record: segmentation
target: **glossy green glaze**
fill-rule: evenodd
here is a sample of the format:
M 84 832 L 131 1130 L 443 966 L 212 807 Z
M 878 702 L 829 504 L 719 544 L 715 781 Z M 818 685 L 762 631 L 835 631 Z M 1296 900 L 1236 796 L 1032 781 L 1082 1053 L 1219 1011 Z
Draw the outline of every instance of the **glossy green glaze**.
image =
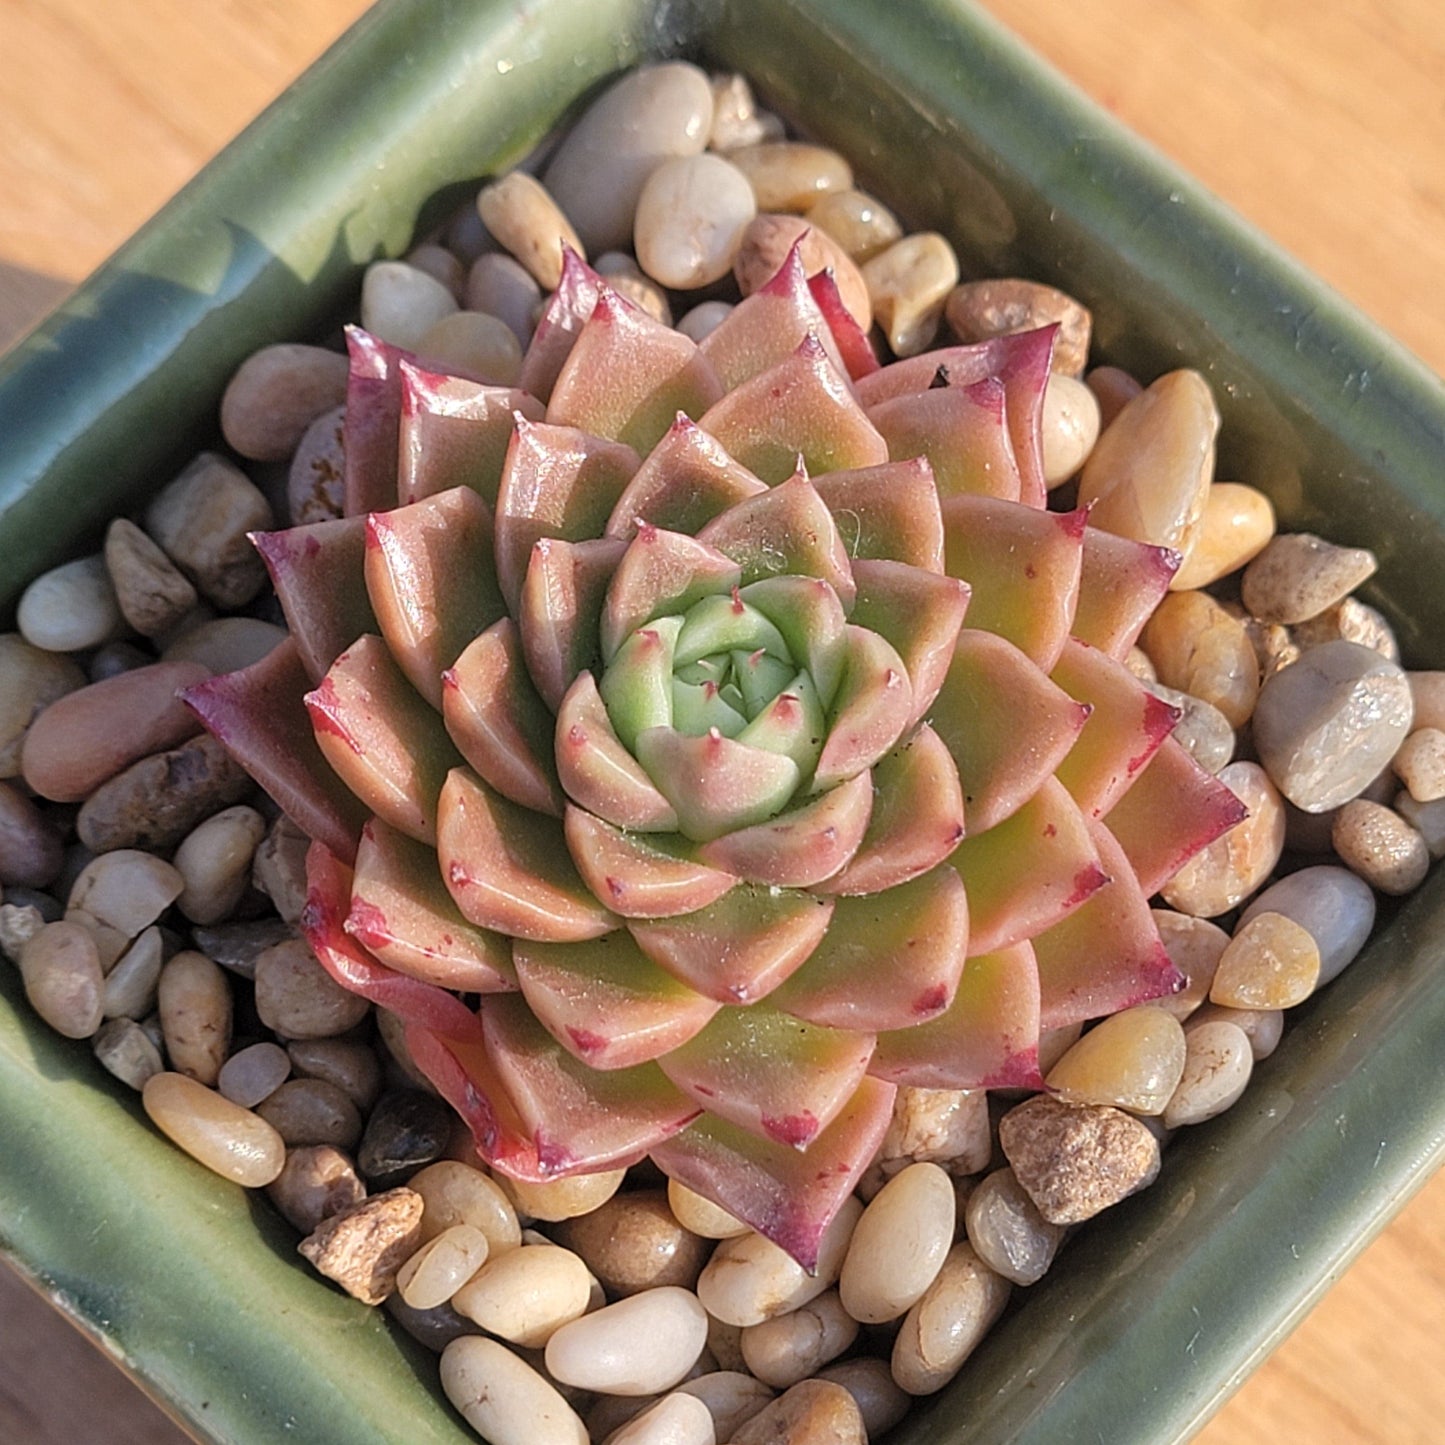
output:
M 106 517 L 153 486 L 214 435 L 214 404 L 233 364 L 261 341 L 315 335 L 353 303 L 360 263 L 398 249 L 471 179 L 513 161 L 597 80 L 642 56 L 685 52 L 747 69 L 781 110 L 855 156 L 861 176 L 915 222 L 947 231 L 972 271 L 1037 275 L 1065 286 L 1094 307 L 1101 351 L 1147 375 L 1187 363 L 1209 374 L 1225 415 L 1223 468 L 1270 491 L 1287 521 L 1376 548 L 1384 564 L 1374 589 L 1415 665 L 1445 665 L 1445 498 L 1437 465 L 1445 445 L 1445 393 L 1415 362 L 1040 66 L 984 16 L 945 0 L 735 0 L 719 4 L 634 0 L 388 0 L 0 368 L 0 605 L 10 605 L 26 577 L 94 538 Z M 1414 1189 L 1444 1149 L 1445 883 L 1438 877 L 1394 915 L 1363 957 L 1299 1016 L 1236 1110 L 1174 1142 L 1160 1183 L 1076 1236 L 1056 1273 L 1028 1293 L 948 1391 L 922 1405 L 895 1437 L 908 1445 L 1093 1440 L 1149 1445 L 1184 1438 L 1281 1336 Z M 80 1046 L 52 1039 L 25 1014 L 16 976 L 0 974 L 0 1244 L 203 1439 L 240 1444 L 466 1440 L 437 1394 L 432 1364 L 366 1311 L 305 1274 L 275 1217 L 169 1149 Z

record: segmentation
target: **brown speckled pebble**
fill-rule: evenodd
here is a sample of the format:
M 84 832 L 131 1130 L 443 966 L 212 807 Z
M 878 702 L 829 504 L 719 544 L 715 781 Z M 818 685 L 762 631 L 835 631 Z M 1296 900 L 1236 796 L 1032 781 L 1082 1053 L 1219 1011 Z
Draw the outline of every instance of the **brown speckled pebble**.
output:
M 1344 863 L 1378 891 L 1391 895 L 1403 895 L 1419 887 L 1429 869 L 1430 855 L 1424 837 L 1392 809 L 1362 798 L 1353 800 L 1340 809 L 1333 826 L 1332 837 L 1335 849 Z
M 1426 803 L 1445 798 L 1445 731 L 1434 727 L 1417 728 L 1400 745 L 1392 764 L 1395 773 L 1417 802 Z
M 1093 320 L 1087 308 L 1066 293 L 1042 283 L 1016 278 L 998 278 L 964 283 L 954 288 L 948 299 L 945 312 L 948 325 L 965 342 L 981 341 L 995 336 L 1031 330 L 1053 323 L 1060 325 L 1051 362 L 1054 370 L 1073 377 L 1081 376 L 1087 363 Z
M 1366 549 L 1337 546 L 1309 533 L 1277 534 L 1245 570 L 1241 584 L 1241 598 L 1247 610 L 1262 621 L 1294 624 L 1313 618 L 1339 602 L 1375 572 L 1378 564 L 1373 554 Z
M 1347 597 L 1316 617 L 1296 625 L 1292 631 L 1295 642 L 1303 650 L 1332 641 L 1345 640 L 1369 647 L 1393 661 L 1400 660 L 1399 647 L 1392 628 L 1378 610 L 1352 597 Z
M 121 612 L 129 626 L 146 637 L 153 637 L 170 629 L 195 606 L 198 599 L 194 588 L 153 540 L 129 519 L 116 518 L 110 524 L 105 537 L 104 558 Z
M 839 1384 L 812 1378 L 795 1385 L 742 1426 L 732 1438 L 731 1445 L 866 1445 L 867 1438 L 861 1413 L 851 1394 Z
M 423 1206 L 421 1197 L 409 1189 L 398 1188 L 373 1196 L 330 1217 L 298 1245 L 298 1250 L 318 1271 L 364 1303 L 377 1306 L 394 1291 L 397 1271 L 416 1249 Z
M 234 373 L 221 399 L 220 424 L 227 443 L 244 457 L 262 461 L 281 461 L 290 457 L 310 424 L 320 415 L 345 401 L 349 369 L 346 355 L 311 345 L 283 343 L 263 347 L 248 357 Z
M 635 1190 L 616 1194 L 592 1212 L 561 1222 L 552 1232 L 557 1242 L 579 1254 L 612 1297 L 627 1296 L 658 1286 L 673 1285 L 691 1288 L 710 1254 L 711 1244 L 682 1227 L 673 1216 L 664 1190 Z

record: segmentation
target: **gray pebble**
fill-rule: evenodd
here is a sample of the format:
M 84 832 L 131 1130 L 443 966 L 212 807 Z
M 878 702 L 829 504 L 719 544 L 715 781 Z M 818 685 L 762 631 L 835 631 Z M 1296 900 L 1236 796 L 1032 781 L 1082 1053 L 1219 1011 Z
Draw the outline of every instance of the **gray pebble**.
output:
M 1328 865 L 1304 868 L 1277 882 L 1256 897 L 1242 915 L 1238 927 L 1242 927 L 1263 911 L 1277 913 L 1293 920 L 1308 931 L 1320 949 L 1320 968 L 1317 987 L 1328 983 L 1350 963 L 1368 940 L 1376 914 L 1375 898 L 1370 886 L 1349 869 Z

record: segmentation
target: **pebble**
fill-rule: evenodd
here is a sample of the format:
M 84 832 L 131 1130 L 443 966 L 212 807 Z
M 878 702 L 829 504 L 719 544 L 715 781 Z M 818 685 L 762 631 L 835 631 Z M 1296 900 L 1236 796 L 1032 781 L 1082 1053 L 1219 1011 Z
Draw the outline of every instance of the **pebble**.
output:
M 749 1232 L 749 1226 L 713 1202 L 677 1181 L 669 1179 L 667 1186 L 667 1196 L 669 1207 L 675 1219 L 686 1230 L 702 1238 L 716 1240 L 735 1237 Z
M 322 414 L 345 402 L 350 368 L 346 355 L 309 344 L 282 343 L 265 346 L 248 357 L 235 372 L 221 397 L 220 426 L 227 443 L 242 456 L 255 461 L 289 460 L 310 424 Z M 363 282 L 362 308 L 365 316 L 367 282 Z
M 342 1038 L 291 1040 L 285 1048 L 293 1070 L 298 1076 L 323 1079 L 341 1089 L 362 1112 L 368 1111 L 378 1097 L 381 1086 L 381 1064 L 371 1043 Z
M 1081 468 L 1097 442 L 1101 429 L 1101 416 L 1097 399 L 1085 384 L 1067 372 L 1051 371 L 1045 390 L 1042 419 L 1043 472 L 1046 485 L 1052 488 L 1072 478 Z
M 843 304 L 865 332 L 873 322 L 868 287 L 858 266 L 828 234 L 801 217 L 766 212 L 755 217 L 745 229 L 732 268 L 744 297 L 762 288 L 779 271 L 796 243 L 806 276 L 811 277 L 826 269 L 831 269 Z
M 682 1227 L 670 1209 L 665 1191 L 644 1189 L 615 1194 L 594 1210 L 561 1223 L 555 1234 L 557 1242 L 579 1254 L 612 1297 L 625 1297 L 657 1286 L 693 1287 L 711 1249 L 706 1240 Z
M 1114 1106 L 1138 1114 L 1160 1114 L 1177 1085 L 1184 1064 L 1185 1044 L 1180 1022 L 1171 1012 L 1146 1005 L 1123 1010 L 1098 1022 L 1052 1067 L 1047 1076 L 1048 1087 L 1064 1100 L 1077 1103 Z
M 1289 625 L 1312 619 L 1347 596 L 1377 570 L 1377 559 L 1368 549 L 1337 546 L 1307 532 L 1276 535 L 1246 569 L 1241 580 L 1241 600 L 1250 613 L 1261 620 Z
M 1430 854 L 1423 836 L 1391 808 L 1358 797 L 1345 804 L 1336 815 L 1332 832 L 1333 845 L 1342 862 L 1378 891 L 1394 896 L 1411 892 L 1422 883 L 1429 868 Z
M 254 980 L 256 960 L 261 953 L 279 943 L 296 937 L 293 929 L 281 920 L 274 918 L 262 918 L 193 929 L 193 935 L 197 948 L 229 971 L 248 980 Z
M 291 525 L 305 525 L 338 518 L 343 514 L 345 460 L 344 427 L 345 405 L 320 414 L 308 427 L 297 446 L 288 468 L 286 493 L 287 513 Z
M 1262 680 L 1267 678 L 1298 661 L 1301 650 L 1290 629 L 1280 624 L 1260 622 L 1235 604 L 1227 603 L 1226 608 L 1243 626 L 1256 656 Z
M 937 1393 L 954 1377 L 1004 1309 L 1012 1289 L 1009 1281 L 985 1265 L 968 1242 L 955 1243 L 933 1285 L 909 1312 L 893 1345 L 892 1378 L 906 1393 L 916 1396 Z
M 275 525 L 274 513 L 264 495 L 239 469 L 216 453 L 202 452 L 150 502 L 143 519 L 146 530 L 196 586 L 202 596 L 222 609 L 236 609 L 251 601 L 266 583 L 266 568 L 247 537 L 250 532 L 271 530 Z
M 86 685 L 86 675 L 73 659 L 33 646 L 16 633 L 0 634 L 0 779 L 19 776 L 21 752 L 29 728 L 36 717 L 61 697 Z
M 598 1208 L 615 1194 L 625 1178 L 625 1169 L 615 1169 L 538 1182 L 525 1181 L 502 1176 L 501 1183 L 521 1213 L 546 1222 L 558 1222 L 588 1213 Z
M 1215 706 L 1203 699 L 1156 682 L 1146 684 L 1151 692 L 1179 710 L 1181 715 L 1171 734 L 1206 772 L 1217 775 L 1232 758 L 1238 740 L 1226 716 Z
M 1053 372 L 1075 379 L 1083 376 L 1087 362 L 1092 330 L 1092 316 L 1088 309 L 1068 294 L 1042 283 L 1016 278 L 995 278 L 964 283 L 956 287 L 947 300 L 946 315 L 949 326 L 963 342 L 980 342 L 997 336 L 1031 331 L 1053 323 L 1059 326 L 1051 362 Z
M 231 914 L 249 886 L 253 853 L 266 832 L 266 822 L 255 809 L 242 805 L 221 811 L 199 825 L 180 843 L 173 860 L 186 885 L 176 902 L 181 913 L 195 924 L 210 925 L 221 921 Z
M 969 1196 L 964 1215 L 967 1240 L 984 1264 L 1013 1283 L 1026 1286 L 1037 1282 L 1047 1272 L 1068 1229 L 1045 1220 L 1020 1184 L 1011 1168 L 1002 1168 L 980 1181 Z
M 230 987 L 224 972 L 208 957 L 191 949 L 177 953 L 163 965 L 158 986 L 158 1006 L 167 1055 L 174 1070 L 214 1087 L 230 1048 L 233 1009 Z
M 65 921 L 77 923 L 89 932 L 96 944 L 100 965 L 103 973 L 108 973 L 118 961 L 127 948 L 128 940 L 124 934 L 80 908 L 67 908 L 63 916 Z
M 422 339 L 435 324 L 458 311 L 458 302 L 450 288 L 425 271 L 401 261 L 385 260 L 370 263 L 363 276 L 360 309 L 361 326 L 384 341 L 408 351 L 417 352 Z M 307 419 L 312 421 L 326 407 L 321 407 Z
M 1186 1024 L 1186 1036 L 1192 1028 L 1219 1021 L 1231 1023 L 1241 1029 L 1249 1040 L 1253 1060 L 1257 1062 L 1273 1053 L 1282 1039 L 1285 1018 L 1283 1010 L 1265 1010 L 1239 1009 L 1208 1002 Z
M 1419 803 L 1406 791 L 1402 791 L 1395 798 L 1393 804 L 1395 811 L 1420 833 L 1425 842 L 1432 861 L 1445 856 L 1445 800 L 1424 804 Z
M 422 363 L 437 371 L 462 374 L 490 386 L 510 387 L 516 384 L 521 372 L 522 348 L 511 328 L 499 318 L 478 311 L 455 311 L 433 323 L 418 340 L 414 348 Z
M 267 1187 L 268 1196 L 286 1220 L 303 1235 L 312 1234 L 323 1221 L 354 1206 L 366 1198 L 366 1189 L 348 1156 L 332 1146 L 320 1145 L 288 1149 L 283 1169 Z
M 128 671 L 148 665 L 156 660 L 155 655 L 132 643 L 121 641 L 110 641 L 92 653 L 87 671 L 89 682 L 99 682 Z
M 854 262 L 861 263 L 870 259 L 903 236 L 902 227 L 893 213 L 873 196 L 854 188 L 826 193 L 807 210 L 808 222 L 831 237 Z
M 1407 676 L 1396 664 L 1360 644 L 1338 641 L 1310 649 L 1299 661 L 1268 678 L 1261 690 L 1253 719 L 1253 739 L 1262 763 L 1281 792 L 1305 812 L 1324 812 L 1355 798 L 1388 765 L 1412 727 L 1413 705 Z
M 1171 910 L 1155 909 L 1151 914 L 1172 964 L 1186 976 L 1186 986 L 1180 992 L 1151 1001 L 1151 1007 L 1168 1013 L 1182 1022 L 1196 1011 L 1208 997 L 1219 960 L 1229 942 L 1229 935 L 1221 928 L 1207 920 Z
M 107 1019 L 124 1018 L 139 1020 L 152 1013 L 156 1007 L 159 979 L 166 952 L 164 937 L 159 927 L 151 926 L 139 934 L 124 953 L 106 974 L 102 998 L 103 1013 Z
M 756 198 L 757 210 L 767 212 L 804 212 L 824 194 L 851 189 L 853 177 L 850 165 L 842 155 L 829 148 L 806 142 L 782 140 L 731 149 L 727 157 L 745 176 Z
M 1192 545 L 1170 586 L 1176 591 L 1205 587 L 1234 572 L 1256 557 L 1275 535 L 1276 521 L 1273 506 L 1268 497 L 1257 489 L 1240 483 L 1214 482 L 1206 493 L 1200 524 Z
M 68 893 L 67 906 L 73 910 L 82 910 L 98 924 L 116 930 L 126 941 L 135 938 L 156 921 L 180 894 L 184 881 L 176 867 L 153 855 L 135 850 L 119 850 L 96 857 L 84 865 Z
M 1134 376 L 1120 368 L 1109 366 L 1100 366 L 1089 371 L 1084 379 L 1100 404 L 1102 426 L 1107 428 L 1129 402 L 1142 393 L 1144 387 Z
M 494 238 L 523 265 L 543 290 L 555 290 L 561 276 L 563 247 L 568 247 L 584 259 L 587 251 L 568 219 L 540 182 L 523 172 L 514 171 L 480 190 L 477 200 L 478 214 Z
M 886 334 L 895 355 L 903 359 L 921 353 L 933 343 L 943 314 L 945 303 L 959 276 L 957 257 L 947 239 L 935 232 L 921 232 L 907 235 L 864 263 L 861 267 L 875 318 Z
M 165 649 L 161 660 L 166 663 L 185 661 L 197 663 L 217 675 L 245 668 L 267 655 L 288 636 L 285 628 L 259 619 L 244 617 L 223 617 L 206 620 L 189 630 Z
M 160 1052 L 138 1023 L 129 1018 L 113 1018 L 101 1026 L 92 1041 L 92 1050 L 97 1060 L 109 1073 L 134 1090 L 141 1091 L 149 1079 L 162 1072 L 165 1066 Z
M 878 1358 L 858 1357 L 830 1365 L 819 1371 L 817 1378 L 844 1386 L 852 1396 L 861 1413 L 867 1438 L 875 1441 L 901 1421 L 909 1408 L 910 1398 L 894 1381 L 888 1363 Z
M 79 651 L 98 646 L 110 638 L 122 625 L 121 610 L 102 555 L 93 555 L 65 563 L 42 574 L 29 584 L 20 597 L 16 617 L 20 635 L 34 647 L 62 653 Z
M 21 946 L 17 960 L 29 1004 L 51 1028 L 66 1038 L 88 1038 L 96 1032 L 103 1020 L 103 975 L 98 948 L 89 930 L 73 922 L 63 921 L 46 924 Z
M 366 1198 L 323 1220 L 316 1230 L 298 1245 L 298 1250 L 317 1270 L 367 1305 L 379 1305 L 394 1291 L 397 1272 L 414 1251 L 422 1207 L 419 1197 L 404 1187 Z
M 845 1352 L 859 1336 L 859 1322 L 843 1307 L 838 1290 L 829 1290 L 798 1309 L 743 1329 L 740 1342 L 744 1359 L 751 1374 L 774 1388 L 784 1389 L 816 1374 L 819 1369 Z
M 1142 1123 L 1121 1110 L 1107 1106 L 1069 1104 L 1041 1094 L 1019 1104 L 1002 1117 L 999 1127 L 999 1142 L 1020 1183 L 1048 1222 L 1063 1225 L 1080 1223 L 1152 1183 L 1158 1173 L 1160 1158 L 1157 1140 Z
M 850 1393 L 841 1386 L 829 1381 L 812 1379 L 796 1384 L 743 1425 L 732 1437 L 731 1445 L 868 1445 L 862 1416 Z
M 487 1237 L 492 1258 L 519 1246 L 521 1237 L 520 1224 L 511 1202 L 492 1178 L 476 1169 L 454 1160 L 440 1160 L 417 1172 L 408 1184 L 422 1196 L 425 1206 L 421 1235 L 423 1242 L 458 1224 L 469 1224 Z
M 6 782 L 0 782 L 0 886 L 9 887 L 16 885 L 43 887 L 54 881 L 63 864 L 64 844 L 59 832 L 26 793 Z
M 778 117 L 757 107 L 751 88 L 743 74 L 734 73 L 712 77 L 712 122 L 708 137 L 708 148 L 717 151 L 725 151 L 783 138 L 783 127 Z
M 702 302 L 693 307 L 680 318 L 675 326 L 677 330 L 699 344 L 735 309 L 733 303 L 718 300 Z
M 1353 597 L 1346 597 L 1317 616 L 1295 626 L 1291 635 L 1302 651 L 1329 641 L 1347 640 L 1369 647 L 1397 663 L 1400 659 L 1399 645 L 1393 630 L 1379 611 Z
M 60 921 L 56 919 L 47 920 L 41 910 L 33 905 L 8 902 L 0 905 L 0 950 L 5 956 L 18 965 L 20 950 L 50 921 Z M 17 890 L 6 890 L 13 899 Z
M 1079 486 L 1079 505 L 1092 505 L 1090 524 L 1135 540 L 1172 548 L 1188 556 L 1200 529 L 1214 466 L 1215 441 L 1221 421 L 1207 382 L 1193 369 L 1166 373 L 1130 401 L 1106 427 L 1084 467 Z
M 404 261 L 415 268 L 423 271 L 447 287 L 460 302 L 466 285 L 466 268 L 462 260 L 445 245 L 425 242 L 414 247 L 403 256 Z
M 821 1240 L 816 1272 L 810 1275 L 786 1252 L 759 1234 L 751 1233 L 721 1242 L 697 1281 L 697 1294 L 708 1313 L 724 1323 L 745 1327 L 799 1307 L 837 1283 L 851 1236 L 864 1207 L 852 1196 L 845 1201 Z
M 308 888 L 304 861 L 311 841 L 290 819 L 281 813 L 274 821 L 256 850 L 252 861 L 251 884 L 270 899 L 281 919 L 290 924 L 298 923 L 305 905 Z
M 750 185 L 729 159 L 706 153 L 664 162 L 649 175 L 638 202 L 635 225 L 635 253 L 644 273 L 663 285 L 680 290 L 693 290 L 723 278 L 732 269 L 746 230 L 758 211 Z
M 1320 976 L 1320 948 L 1308 930 L 1286 915 L 1266 910 L 1256 910 L 1248 922 L 1241 925 L 1222 956 L 1210 992 L 1211 1001 L 1238 1009 L 1283 1010 L 1301 1002 L 1314 991 Z
M 994 1148 L 985 1090 L 929 1089 L 902 1085 L 896 1092 L 891 1119 L 878 1153 L 885 1166 L 899 1160 L 939 1163 L 952 1175 L 974 1174 L 987 1167 Z
M 221 1067 L 217 1081 L 218 1091 L 226 1098 L 244 1108 L 253 1108 L 264 1100 L 285 1082 L 291 1071 L 291 1062 L 285 1050 L 276 1042 L 262 1041 L 245 1047 L 230 1056 Z
M 1240 728 L 1251 718 L 1260 690 L 1260 670 L 1255 649 L 1243 624 L 1205 592 L 1170 592 L 1154 611 L 1139 638 L 1162 683 L 1203 700 L 1218 709 L 1232 728 Z
M 1418 728 L 1407 736 L 1395 754 L 1392 764 L 1395 773 L 1416 802 L 1427 803 L 1445 798 L 1445 730 L 1428 727 Z
M 464 300 L 467 310 L 486 313 L 503 321 L 511 330 L 522 348 L 529 344 L 533 333 L 533 318 L 541 304 L 542 292 L 535 279 L 515 258 L 500 252 L 490 252 L 476 258 L 468 273 Z
M 398 1290 L 405 1302 L 414 1309 L 430 1309 L 449 1302 L 458 1289 L 470 1280 L 486 1261 L 489 1251 L 488 1238 L 474 1227 L 466 1224 L 458 1224 L 450 1227 L 423 1244 L 407 1261 L 398 1274 Z
M 669 1390 L 681 1381 L 697 1360 L 707 1340 L 707 1316 L 696 1295 L 681 1287 L 663 1286 L 638 1293 L 562 1325 L 546 1342 L 546 1369 L 555 1380 L 587 1390 L 626 1395 L 649 1395 Z
M 438 1354 L 453 1340 L 466 1336 L 476 1337 L 475 1326 L 456 1313 L 449 1303 L 425 1311 L 415 1310 L 405 1304 L 399 1293 L 393 1293 L 386 1301 L 384 1307 L 388 1313 L 405 1332 L 431 1352 Z
M 317 961 L 304 939 L 288 938 L 262 951 L 256 958 L 254 975 L 256 1008 L 262 1024 L 288 1040 L 335 1037 L 360 1023 L 368 1015 L 369 1003 L 336 983 Z
M 1445 729 L 1445 671 L 1411 671 L 1407 675 L 1412 696 L 1416 726 Z
M 1269 878 L 1283 851 L 1286 821 L 1282 801 L 1273 783 L 1258 763 L 1234 761 L 1221 770 L 1218 778 L 1244 803 L 1249 815 L 1189 860 L 1160 891 L 1165 900 L 1174 910 L 1204 918 L 1218 917 L 1246 899 Z
M 731 1441 L 737 1429 L 757 1414 L 775 1398 L 774 1390 L 743 1370 L 718 1370 L 685 1380 L 677 1389 L 677 1393 L 689 1395 L 702 1401 L 707 1408 L 712 1419 L 717 1439 L 724 1442 Z
M 715 1445 L 717 1438 L 712 1417 L 705 1404 L 691 1396 L 675 1393 L 653 1404 L 609 1437 L 606 1445 Z
M 470 1334 L 454 1340 L 443 1349 L 440 1362 L 441 1385 L 447 1398 L 480 1437 L 494 1445 L 589 1445 L 589 1437 L 581 1419 L 553 1385 L 507 1347 L 493 1340 Z
M 583 1316 L 589 1305 L 591 1282 L 586 1265 L 574 1252 L 552 1245 L 530 1244 L 491 1256 L 471 1280 L 453 1296 L 452 1307 L 490 1333 L 527 1348 L 542 1347 L 560 1327 Z
M 357 1157 L 359 1170 L 373 1187 L 387 1187 L 441 1158 L 448 1146 L 453 1115 L 449 1106 L 434 1094 L 411 1089 L 389 1091 L 381 1097 L 368 1119 Z
M 1247 1086 L 1253 1068 L 1253 1053 L 1248 1035 L 1236 1023 L 1213 1019 L 1192 1024 L 1186 1032 L 1187 1048 L 1185 1066 L 1180 1082 L 1163 1115 L 1163 1123 L 1170 1129 L 1200 1123 L 1223 1112 L 1239 1099 Z
M 272 1182 L 280 1173 L 285 1163 L 285 1146 L 277 1132 L 251 1112 L 244 1110 L 189 1076 L 175 1072 L 160 1072 L 144 1083 L 142 1105 L 155 1126 L 183 1151 L 214 1172 L 246 1188 L 260 1188 Z
M 936 1276 L 954 1238 L 955 1200 L 950 1176 L 937 1164 L 924 1162 L 911 1164 L 889 1180 L 862 1212 L 844 1260 L 839 1281 L 842 1305 L 860 1323 L 881 1323 L 901 1317 L 922 1296 Z
M 544 172 L 545 185 L 591 254 L 626 246 L 632 237 L 633 221 L 646 180 L 666 161 L 697 155 L 706 146 L 714 116 L 714 92 L 706 73 L 689 63 L 673 62 L 638 68 L 604 92 L 570 129 Z
M 257 1113 L 275 1128 L 289 1147 L 327 1145 L 346 1151 L 354 1150 L 361 1136 L 362 1121 L 358 1110 L 343 1090 L 323 1080 L 312 1078 L 293 1078 L 282 1083 L 254 1107 Z
M 146 637 L 153 637 L 174 627 L 198 602 L 196 590 L 151 538 L 127 518 L 115 518 L 107 529 L 103 556 L 121 614 L 132 629 Z

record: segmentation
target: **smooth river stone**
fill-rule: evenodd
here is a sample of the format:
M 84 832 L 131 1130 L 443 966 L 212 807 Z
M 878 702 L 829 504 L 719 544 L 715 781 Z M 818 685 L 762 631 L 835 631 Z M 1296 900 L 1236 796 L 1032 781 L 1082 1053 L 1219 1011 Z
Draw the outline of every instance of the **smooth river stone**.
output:
M 635 246 L 639 263 L 647 274 L 662 285 L 683 291 L 708 285 L 727 274 L 739 252 L 746 228 L 756 215 L 756 203 L 746 178 L 727 160 L 709 153 L 664 162 L 649 175 L 636 205 Z
M 696 1362 L 707 1341 L 707 1313 L 692 1292 L 676 1286 L 662 1286 L 632 1296 L 562 1325 L 546 1342 L 547 1372 L 560 1383 L 613 1394 L 646 1395 L 664 1392 L 679 1383 Z
M 1327 864 L 1299 870 L 1271 886 L 1255 898 L 1240 918 L 1241 929 L 1262 912 L 1272 912 L 1291 919 L 1309 931 L 1320 950 L 1320 969 L 1317 987 L 1329 983 L 1354 959 L 1370 936 L 1376 913 L 1375 895 L 1367 883 L 1348 869 Z
M 22 593 L 17 609 L 17 624 L 22 637 L 33 646 L 48 651 L 66 653 L 98 646 L 120 627 L 122 618 L 116 595 L 102 556 L 96 555 L 68 562 L 37 577 Z
M 705 147 L 713 118 L 712 87 L 705 72 L 688 63 L 667 63 L 638 69 L 604 93 L 573 127 L 544 172 L 544 185 L 571 221 L 590 253 L 626 247 L 632 238 L 633 220 L 644 183 L 663 161 L 700 154 Z
M 1324 812 L 1356 797 L 1389 763 L 1411 728 L 1413 708 L 1408 678 L 1399 666 L 1371 649 L 1345 640 L 1310 649 L 1294 664 L 1269 677 L 1261 688 L 1253 718 L 1253 739 L 1265 769 L 1281 792 L 1300 809 L 1312 813 Z

